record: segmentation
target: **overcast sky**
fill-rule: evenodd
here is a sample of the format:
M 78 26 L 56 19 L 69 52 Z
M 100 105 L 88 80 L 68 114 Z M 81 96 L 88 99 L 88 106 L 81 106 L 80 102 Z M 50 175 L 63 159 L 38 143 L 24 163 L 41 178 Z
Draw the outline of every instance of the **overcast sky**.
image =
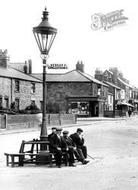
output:
M 50 52 L 48 63 L 66 63 L 70 70 L 75 68 L 75 65 L 78 60 L 82 60 L 85 65 L 85 72 L 94 75 L 95 68 L 98 67 L 104 69 L 114 66 L 118 67 L 123 73 L 125 78 L 127 78 L 134 85 L 138 87 L 138 50 L 137 46 L 138 42 L 138 20 L 137 22 L 138 14 L 136 0 L 98 0 L 94 1 L 90 0 L 0 0 L 0 49 L 7 49 L 10 57 L 10 62 L 24 62 L 25 60 L 32 59 L 33 63 L 33 72 L 42 72 L 42 65 L 39 51 L 32 32 L 32 28 L 40 23 L 42 15 L 42 12 L 46 6 L 49 12 L 49 20 L 52 26 L 56 27 L 58 31 L 57 35 Z M 124 16 L 128 17 L 127 24 L 122 26 L 116 27 L 109 31 L 105 31 L 102 29 L 95 31 L 91 29 L 91 16 L 98 12 L 105 14 L 121 9 L 124 9 Z

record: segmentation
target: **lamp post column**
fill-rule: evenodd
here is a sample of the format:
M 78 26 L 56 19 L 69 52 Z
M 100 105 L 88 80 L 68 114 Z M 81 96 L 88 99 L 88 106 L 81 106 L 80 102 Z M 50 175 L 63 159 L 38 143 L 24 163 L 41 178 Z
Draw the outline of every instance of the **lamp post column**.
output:
M 47 130 L 46 113 L 46 99 L 47 93 L 46 76 L 46 63 L 49 53 L 49 52 L 54 40 L 57 33 L 57 29 L 51 26 L 48 19 L 48 14 L 49 14 L 46 8 L 45 9 L 43 12 L 43 15 L 41 23 L 38 26 L 34 27 L 33 28 L 33 33 L 37 43 L 39 49 L 41 54 L 41 57 L 43 61 L 43 102 L 42 123 L 40 135 L 40 139 L 43 140 L 47 140 Z
M 47 93 L 46 95 L 47 90 L 46 79 L 46 60 L 44 57 L 43 62 L 43 105 L 42 120 L 42 124 L 40 138 L 42 140 L 47 140 L 47 130 L 46 115 L 46 99 Z

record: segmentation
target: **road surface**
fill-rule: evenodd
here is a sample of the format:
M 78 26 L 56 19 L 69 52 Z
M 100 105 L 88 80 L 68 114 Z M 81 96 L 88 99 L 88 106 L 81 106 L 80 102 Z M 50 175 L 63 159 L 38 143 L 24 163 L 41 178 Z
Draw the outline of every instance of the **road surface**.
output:
M 29 166 L 10 168 L 12 167 L 6 167 L 6 163 L 4 155 L 4 152 L 18 152 L 20 146 L 21 140 L 29 140 L 35 138 L 39 138 L 39 131 L 29 132 L 14 134 L 0 135 L 0 189 L 3 190 L 138 190 L 138 117 L 134 116 L 125 120 L 119 121 L 102 121 L 92 122 L 88 125 L 82 126 L 81 127 L 84 131 L 84 136 L 86 140 L 86 144 L 88 148 L 88 154 L 94 158 L 94 160 L 89 157 L 87 158 L 91 161 L 86 165 L 81 165 L 81 163 L 76 163 L 77 167 L 73 168 L 64 166 L 61 168 L 49 168 L 46 166 Z M 76 126 L 68 129 L 71 133 L 76 131 Z

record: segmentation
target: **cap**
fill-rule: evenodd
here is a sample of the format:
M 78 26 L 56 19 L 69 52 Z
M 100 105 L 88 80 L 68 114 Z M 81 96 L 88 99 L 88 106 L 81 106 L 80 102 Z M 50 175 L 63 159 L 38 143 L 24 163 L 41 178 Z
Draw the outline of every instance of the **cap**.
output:
M 62 134 L 68 134 L 70 132 L 66 130 L 62 132 L 64 133 Z
M 55 127 L 50 128 L 53 130 L 57 128 Z
M 79 129 L 78 127 L 77 132 L 83 132 L 83 131 L 80 127 Z
M 62 128 L 58 127 L 60 128 L 56 128 L 56 131 L 62 131 Z

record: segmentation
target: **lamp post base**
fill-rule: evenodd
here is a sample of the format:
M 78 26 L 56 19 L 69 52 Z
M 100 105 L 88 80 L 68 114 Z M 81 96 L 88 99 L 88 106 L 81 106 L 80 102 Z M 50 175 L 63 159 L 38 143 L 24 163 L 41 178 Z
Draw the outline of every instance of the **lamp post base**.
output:
M 40 146 L 40 150 L 43 151 L 45 151 L 49 149 L 46 144 L 41 144 Z M 40 141 L 48 141 L 48 137 L 41 137 L 40 135 Z

